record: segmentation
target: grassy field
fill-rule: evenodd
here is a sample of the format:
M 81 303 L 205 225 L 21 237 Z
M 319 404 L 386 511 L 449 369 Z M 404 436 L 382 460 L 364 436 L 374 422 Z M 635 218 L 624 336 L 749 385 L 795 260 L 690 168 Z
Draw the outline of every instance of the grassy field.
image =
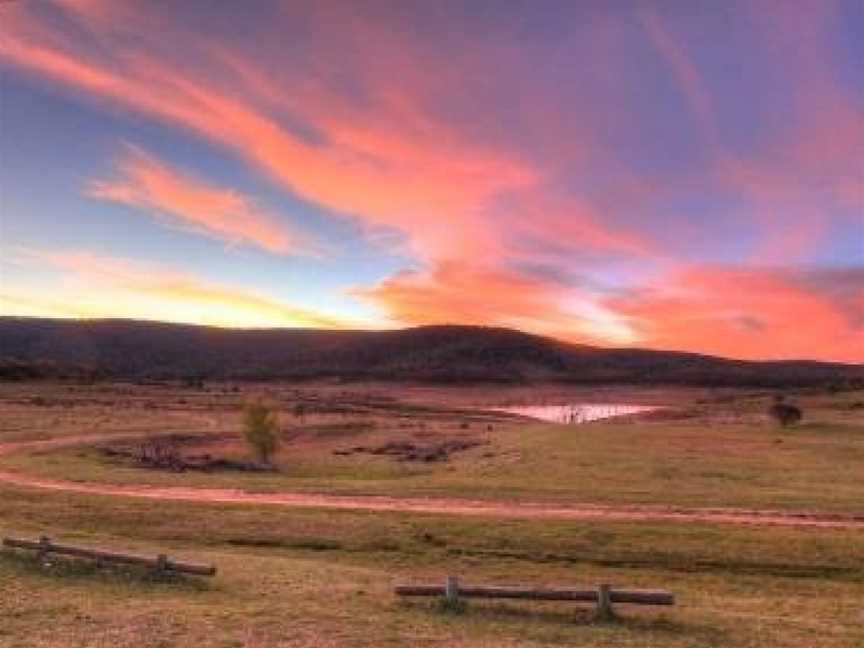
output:
M 157 579 L 146 573 L 54 561 L 48 567 L 8 550 L 0 553 L 0 647 L 109 647 L 432 646 L 559 646 L 854 648 L 864 647 L 864 532 L 856 530 L 786 529 L 695 524 L 494 520 L 439 516 L 150 501 L 40 491 L 0 485 L 0 534 L 47 535 L 73 543 L 169 555 L 219 565 L 215 579 Z M 433 492 L 474 497 L 760 506 L 861 512 L 864 434 L 858 402 L 862 393 L 800 396 L 808 418 L 802 426 L 782 432 L 761 420 L 766 395 L 689 396 L 676 402 L 691 413 L 682 420 L 632 423 L 600 423 L 578 427 L 494 422 L 493 426 L 445 407 L 412 409 L 411 399 L 335 413 L 310 414 L 302 423 L 285 414 L 288 438 L 277 475 L 167 473 L 120 465 L 88 447 L 4 456 L 2 466 L 75 479 L 204 485 L 232 485 L 256 489 L 318 489 L 399 494 Z M 230 438 L 239 432 L 237 407 L 245 395 L 123 386 L 97 387 L 17 385 L 3 387 L 0 442 L 85 434 L 192 432 L 219 439 L 220 452 L 243 452 Z M 442 580 L 452 572 L 473 583 L 592 584 L 668 588 L 678 596 L 678 606 L 666 610 L 620 607 L 617 621 L 600 622 L 587 605 L 473 602 L 462 615 L 443 611 L 432 601 L 399 602 L 390 592 L 394 580 Z M 418 435 L 422 438 L 479 434 L 490 444 L 454 455 L 448 463 L 416 465 L 368 455 L 333 456 L 334 448 Z M 343 434 L 332 429 L 357 419 L 375 423 Z M 286 387 L 282 397 L 287 411 L 295 392 Z
M 328 401 L 329 412 L 309 414 L 300 419 L 291 415 L 292 390 L 272 397 L 283 405 L 284 440 L 277 473 L 199 472 L 176 473 L 142 469 L 133 463 L 106 456 L 95 446 L 16 454 L 0 459 L 0 467 L 48 477 L 97 482 L 243 488 L 250 491 L 314 491 L 411 495 L 442 495 L 478 498 L 568 502 L 635 503 L 861 512 L 864 487 L 864 409 L 853 407 L 864 399 L 862 392 L 798 396 L 805 411 L 805 422 L 783 430 L 764 418 L 770 395 L 727 395 L 711 401 L 677 403 L 687 416 L 676 420 L 604 422 L 574 426 L 494 420 L 469 412 L 437 407 L 422 409 L 404 400 L 360 406 Z M 132 391 L 123 407 L 110 406 L 110 395 L 52 401 L 71 405 L 35 406 L 8 398 L 3 408 L 10 430 L 0 431 L 0 441 L 38 435 L 89 434 L 95 432 L 192 432 L 202 439 L 189 450 L 242 459 L 249 453 L 241 440 L 239 406 L 242 394 L 172 392 L 156 407 L 149 396 Z M 366 453 L 336 455 L 333 451 L 407 441 L 423 445 L 449 439 L 475 440 L 481 444 L 439 463 L 407 462 Z
M 217 564 L 221 572 L 213 581 L 155 581 L 144 574 L 56 564 L 46 567 L 9 552 L 0 553 L 0 645 L 7 646 L 552 646 L 702 646 L 834 648 L 861 646 L 864 609 L 864 533 L 646 524 L 497 522 L 438 517 L 304 511 L 135 501 L 6 490 L 0 503 L 0 518 L 7 529 L 31 536 L 45 532 L 67 541 L 173 555 Z M 442 579 L 451 572 L 476 582 L 592 584 L 607 581 L 626 586 L 665 587 L 677 593 L 679 606 L 663 612 L 620 607 L 620 621 L 596 622 L 589 608 L 566 604 L 474 603 L 461 616 L 441 611 L 431 602 L 400 603 L 389 591 L 394 579 Z

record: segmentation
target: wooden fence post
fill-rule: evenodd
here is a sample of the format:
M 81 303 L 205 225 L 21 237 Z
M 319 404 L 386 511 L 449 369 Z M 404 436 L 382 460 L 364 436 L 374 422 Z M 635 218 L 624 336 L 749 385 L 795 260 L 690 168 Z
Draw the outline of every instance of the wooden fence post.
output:
M 156 566 L 155 568 L 157 573 L 162 574 L 166 573 L 168 568 L 168 556 L 165 554 L 158 554 L 156 561 Z
M 42 535 L 44 536 L 40 536 L 39 541 L 40 548 L 37 554 L 37 559 L 41 562 L 45 562 L 50 548 L 50 537 Z
M 600 584 L 598 588 L 597 609 L 598 616 L 603 619 L 609 619 L 613 617 L 613 614 L 611 598 L 611 584 Z
M 459 604 L 459 595 L 458 578 L 455 576 L 448 576 L 445 585 L 445 596 L 446 604 L 453 609 L 457 608 Z

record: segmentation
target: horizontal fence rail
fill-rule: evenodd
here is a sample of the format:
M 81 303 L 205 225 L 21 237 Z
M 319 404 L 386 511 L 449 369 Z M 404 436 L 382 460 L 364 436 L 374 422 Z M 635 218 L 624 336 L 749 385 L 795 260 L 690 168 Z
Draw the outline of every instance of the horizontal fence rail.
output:
M 448 602 L 455 603 L 461 598 L 518 599 L 541 601 L 570 601 L 595 603 L 600 613 L 606 615 L 611 614 L 611 604 L 618 603 L 645 605 L 670 606 L 675 604 L 675 594 L 665 590 L 643 589 L 619 589 L 607 584 L 600 585 L 595 588 L 502 586 L 466 585 L 460 584 L 456 577 L 450 576 L 444 584 L 398 584 L 394 586 L 394 593 L 399 596 L 408 597 L 444 597 Z
M 519 599 L 556 601 L 598 602 L 599 588 L 587 589 L 563 588 L 536 588 L 512 586 L 478 586 L 458 585 L 458 596 L 468 598 L 486 598 Z M 610 589 L 610 602 L 649 605 L 675 605 L 674 594 L 664 590 L 633 589 Z M 446 596 L 446 585 L 413 585 L 401 584 L 394 587 L 396 595 L 410 597 L 423 597 Z
M 37 551 L 43 557 L 49 554 L 54 554 L 93 559 L 99 562 L 106 562 L 149 567 L 158 571 L 169 571 L 204 576 L 214 576 L 217 570 L 215 566 L 178 561 L 170 559 L 164 554 L 153 557 L 55 543 L 48 538 L 43 536 L 38 541 L 8 537 L 3 538 L 3 546 L 13 548 Z

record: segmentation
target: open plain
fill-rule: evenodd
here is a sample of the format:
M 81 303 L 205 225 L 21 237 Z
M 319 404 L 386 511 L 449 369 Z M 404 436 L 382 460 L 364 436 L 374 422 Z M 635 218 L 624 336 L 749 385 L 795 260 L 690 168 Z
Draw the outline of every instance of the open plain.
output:
M 860 505 L 864 484 L 864 393 L 812 389 L 789 395 L 805 410 L 804 422 L 781 429 L 764 415 L 774 393 L 766 390 L 736 390 L 561 387 L 443 387 L 324 383 L 212 383 L 199 388 L 175 383 L 16 382 L 0 386 L 0 525 L 4 534 L 49 537 L 77 544 L 163 553 L 218 565 L 215 579 L 155 578 L 144 572 L 52 559 L 50 566 L 8 550 L 2 553 L 0 646 L 403 646 L 861 646 L 864 609 L 864 510 Z M 394 581 L 442 580 L 447 574 L 491 584 L 612 584 L 670 589 L 679 605 L 664 611 L 618 606 L 619 619 L 600 622 L 585 604 L 472 602 L 463 614 L 444 611 L 434 601 L 399 602 L 391 592 Z M 247 470 L 240 408 L 250 397 L 264 397 L 279 410 L 282 443 L 273 470 Z M 659 405 L 653 412 L 571 425 L 538 422 L 494 410 L 502 405 L 590 403 Z M 142 447 L 161 442 L 174 461 L 162 466 L 141 462 Z

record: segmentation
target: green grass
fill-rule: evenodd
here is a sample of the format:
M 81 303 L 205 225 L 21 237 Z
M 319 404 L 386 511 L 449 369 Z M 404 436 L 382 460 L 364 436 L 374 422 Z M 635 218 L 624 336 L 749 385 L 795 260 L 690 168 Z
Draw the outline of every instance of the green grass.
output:
M 134 646 L 315 645 L 376 646 L 427 645 L 498 646 L 770 646 L 827 648 L 860 646 L 864 572 L 864 533 L 652 524 L 486 521 L 443 517 L 166 503 L 39 493 L 8 488 L 0 504 L 4 530 L 34 536 L 42 532 L 69 542 L 154 553 L 165 551 L 176 557 L 218 564 L 218 577 L 196 585 L 192 579 L 158 582 L 141 573 L 68 566 L 41 568 L 33 561 L 8 552 L 0 554 L 0 645 L 43 646 L 114 645 Z M 619 606 L 620 621 L 601 624 L 586 605 L 472 602 L 462 615 L 442 613 L 434 601 L 397 601 L 389 590 L 394 579 L 442 580 L 450 572 L 477 583 L 584 584 L 610 582 L 625 586 L 668 588 L 676 593 L 680 605 L 663 611 Z
M 458 417 L 419 432 L 397 426 L 387 419 L 314 423 L 307 426 L 301 440 L 287 443 L 277 459 L 282 471 L 276 474 L 200 473 L 178 474 L 146 470 L 120 463 L 88 448 L 73 448 L 35 454 L 18 454 L 0 459 L 0 465 L 49 477 L 86 481 L 242 488 L 252 491 L 294 490 L 411 495 L 443 495 L 478 498 L 615 503 L 649 503 L 691 506 L 736 506 L 752 508 L 809 509 L 839 512 L 862 512 L 861 494 L 864 490 L 864 414 L 847 406 L 864 397 L 859 393 L 804 398 L 806 422 L 793 428 L 781 429 L 761 418 L 768 400 L 754 398 L 702 407 L 699 417 L 683 421 L 643 423 L 598 423 L 578 426 L 497 424 L 494 431 L 460 429 Z M 367 454 L 334 457 L 332 450 L 405 438 L 423 444 L 422 434 L 478 435 L 490 443 L 454 455 L 448 463 L 409 463 Z M 224 434 L 236 427 L 236 413 L 213 412 L 210 433 Z M 85 428 L 82 413 L 68 413 L 68 428 Z M 146 428 L 149 413 L 131 410 L 126 414 Z M 188 427 L 200 432 L 202 414 L 194 412 Z M 239 442 L 227 450 L 241 456 L 246 450 Z M 181 425 L 175 417 L 172 430 Z
M 861 648 L 864 644 L 864 535 L 863 531 L 630 522 L 501 520 L 441 516 L 152 501 L 23 489 L 0 484 L 0 533 L 34 537 L 44 534 L 61 541 L 216 564 L 220 571 L 214 579 L 158 578 L 140 570 L 102 569 L 85 562 L 52 561 L 47 567 L 19 552 L 0 551 L 0 647 L 5 648 L 134 648 L 340 646 L 365 648 L 413 646 L 507 647 L 542 646 L 705 648 Z M 861 512 L 863 431 L 860 412 L 848 409 L 861 393 L 808 398 L 806 424 L 783 432 L 758 420 L 764 398 L 703 405 L 696 420 L 647 424 L 600 424 L 575 428 L 541 425 L 496 427 L 489 445 L 456 456 L 450 463 L 415 466 L 369 456 L 333 457 L 331 449 L 409 433 L 380 416 L 373 427 L 310 421 L 320 434 L 285 453 L 283 475 L 168 474 L 118 466 L 86 448 L 4 457 L 3 465 L 73 479 L 245 487 L 252 489 L 312 489 L 399 494 L 440 493 L 473 497 L 783 507 Z M 169 411 L 150 405 L 133 390 L 98 398 L 98 386 L 70 408 L 3 402 L 0 439 L 58 436 L 99 431 L 225 433 L 237 428 L 237 413 L 212 400 Z M 618 606 L 619 618 L 609 623 L 596 619 L 590 606 L 553 603 L 473 601 L 460 613 L 442 610 L 436 601 L 397 600 L 390 589 L 397 580 L 443 580 L 449 573 L 476 583 L 615 585 L 670 589 L 679 601 L 671 610 Z M 443 417 L 423 432 L 461 433 L 458 417 Z M 112 408 L 112 398 L 127 399 Z

